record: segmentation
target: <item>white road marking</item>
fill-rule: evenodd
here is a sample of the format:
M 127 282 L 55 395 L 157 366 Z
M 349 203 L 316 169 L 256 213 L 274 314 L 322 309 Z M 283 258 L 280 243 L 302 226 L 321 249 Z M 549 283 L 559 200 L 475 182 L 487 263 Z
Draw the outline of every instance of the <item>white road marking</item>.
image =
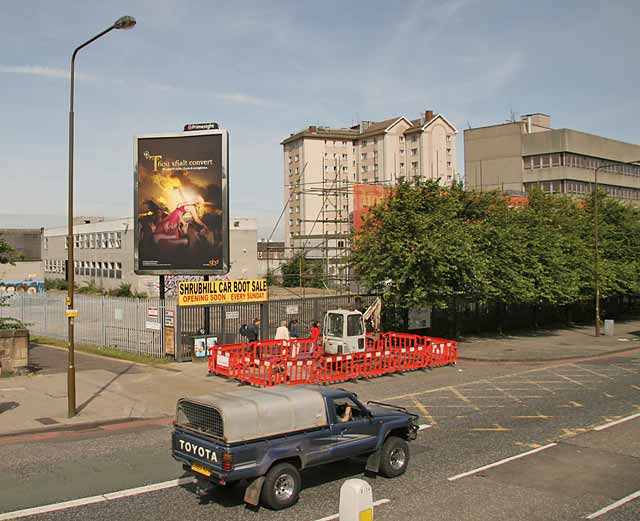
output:
M 586 519 L 593 519 L 598 517 L 636 498 L 640 497 L 640 490 L 635 492 L 595 512 L 589 515 Z
M 418 428 L 418 431 L 424 430 L 432 427 L 432 425 L 430 424 L 420 424 Z
M 454 481 L 467 476 L 475 474 L 484 470 L 498 466 L 503 464 L 526 456 L 549 448 L 557 445 L 557 443 L 550 443 L 550 444 L 501 460 L 475 469 L 464 473 L 459 474 L 455 476 L 447 478 L 450 481 Z
M 19 391 L 23 391 L 27 389 L 24 387 L 10 387 L 8 388 L 0 388 L 0 392 Z
M 640 417 L 640 413 L 637 413 L 624 418 L 623 418 L 595 427 L 594 430 L 598 431 L 603 430 L 615 425 L 634 419 Z
M 195 477 L 186 477 L 182 478 L 124 490 L 88 497 L 63 502 L 36 507 L 0 514 L 0 521 L 2 521 L 51 512 L 97 503 L 150 492 L 171 488 L 185 484 L 191 483 L 195 481 Z
M 334 514 L 329 516 L 328 516 L 314 520 L 317 521 L 331 521 L 339 518 L 339 514 Z M 372 503 L 373 507 L 378 506 L 383 504 L 388 503 L 392 500 L 388 499 L 382 499 Z

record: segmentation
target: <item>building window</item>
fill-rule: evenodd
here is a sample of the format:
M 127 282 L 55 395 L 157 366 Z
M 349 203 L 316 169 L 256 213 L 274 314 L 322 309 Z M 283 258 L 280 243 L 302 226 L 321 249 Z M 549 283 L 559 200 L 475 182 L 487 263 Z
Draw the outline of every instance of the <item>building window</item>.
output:
M 368 168 L 367 169 L 367 165 L 362 165 L 361 167 L 361 171 L 363 172 L 367 172 Z
M 415 135 L 414 134 L 411 138 L 411 142 L 413 143 L 417 142 L 417 136 Z
M 44 237 L 44 242 L 43 247 L 45 250 L 48 249 L 48 237 Z
M 404 136 L 400 136 L 399 139 L 399 140 L 401 143 L 404 142 Z
M 411 151 L 411 156 L 416 156 L 417 154 L 417 148 L 412 148 Z
M 403 149 L 405 148 L 401 148 L 399 152 L 401 154 L 399 155 L 404 155 L 405 150 Z

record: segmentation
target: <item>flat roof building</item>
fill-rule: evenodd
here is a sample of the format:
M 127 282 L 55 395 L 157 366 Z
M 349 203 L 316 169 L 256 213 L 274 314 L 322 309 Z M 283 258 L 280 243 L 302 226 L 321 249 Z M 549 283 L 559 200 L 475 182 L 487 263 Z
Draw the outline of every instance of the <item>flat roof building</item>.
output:
M 640 165 L 630 165 L 625 163 L 640 160 L 640 145 L 627 143 L 571 129 L 553 129 L 549 115 L 538 113 L 522 116 L 520 121 L 464 130 L 465 186 L 467 190 L 485 191 L 498 190 L 506 193 L 521 194 L 536 186 L 547 192 L 582 195 L 590 193 L 593 188 L 595 169 L 602 164 L 615 163 L 615 165 L 599 171 L 598 180 L 602 190 L 619 199 L 631 202 L 640 202 Z
M 134 217 L 109 220 L 98 220 L 94 218 L 89 224 L 74 224 L 74 274 L 77 285 L 81 286 L 92 281 L 99 288 L 107 290 L 118 288 L 122 283 L 131 284 L 131 290 L 153 296 L 158 294 L 158 277 L 137 275 L 134 271 Z M 231 269 L 228 275 L 229 279 L 257 279 L 257 229 L 256 220 L 252 218 L 231 218 L 229 224 L 230 234 L 230 259 Z M 42 260 L 45 278 L 64 278 L 67 255 L 66 227 L 43 229 Z

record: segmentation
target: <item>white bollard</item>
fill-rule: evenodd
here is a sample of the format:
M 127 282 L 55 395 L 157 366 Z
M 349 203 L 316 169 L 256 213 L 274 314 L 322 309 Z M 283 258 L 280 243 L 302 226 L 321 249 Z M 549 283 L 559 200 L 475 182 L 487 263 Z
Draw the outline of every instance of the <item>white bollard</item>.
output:
M 373 511 L 372 490 L 370 485 L 364 479 L 348 479 L 341 487 L 340 493 L 339 514 L 339 521 L 373 521 Z

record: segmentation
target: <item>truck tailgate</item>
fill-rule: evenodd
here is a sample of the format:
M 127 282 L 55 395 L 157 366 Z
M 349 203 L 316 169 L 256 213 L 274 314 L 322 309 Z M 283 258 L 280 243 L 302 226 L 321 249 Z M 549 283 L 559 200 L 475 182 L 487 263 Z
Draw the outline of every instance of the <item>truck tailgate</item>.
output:
M 191 467 L 194 471 L 207 476 L 213 475 L 218 476 L 223 476 L 222 463 L 222 455 L 224 451 L 224 446 L 216 443 L 212 440 L 201 437 L 186 431 L 176 429 L 172 436 L 172 450 L 174 458 Z

